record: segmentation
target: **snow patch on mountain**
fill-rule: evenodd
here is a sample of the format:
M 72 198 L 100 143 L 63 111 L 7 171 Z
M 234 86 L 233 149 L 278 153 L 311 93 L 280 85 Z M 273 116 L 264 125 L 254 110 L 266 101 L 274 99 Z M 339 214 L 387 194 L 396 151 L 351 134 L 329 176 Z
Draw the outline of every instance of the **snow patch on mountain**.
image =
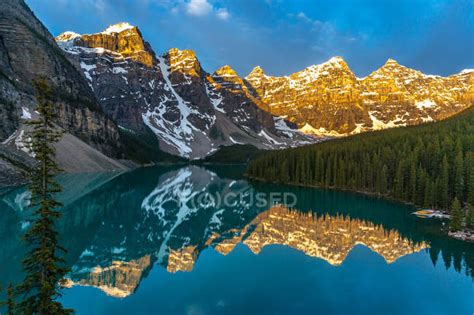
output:
M 465 69 L 461 71 L 460 74 L 464 75 L 465 74 L 469 74 L 474 72 L 474 69 Z
M 284 144 L 277 141 L 269 135 L 268 134 L 265 130 L 262 129 L 258 134 L 259 136 L 264 138 L 266 140 L 271 144 L 276 145 L 282 145 Z
M 223 98 L 221 94 L 220 96 L 220 93 L 216 91 L 211 87 L 210 87 L 208 82 L 207 81 L 205 85 L 206 91 L 206 93 L 211 103 L 216 110 L 221 112 L 225 114 L 225 110 L 223 108 L 219 107 L 223 101 Z
M 22 151 L 34 158 L 36 154 L 32 151 L 31 144 L 31 137 L 27 135 L 26 135 L 24 130 L 21 130 L 17 137 L 15 139 L 15 145 L 17 149 Z
M 111 25 L 105 30 L 101 33 L 105 34 L 120 33 L 126 30 L 132 29 L 135 27 L 130 24 L 126 22 L 122 22 L 117 24 Z
M 425 99 L 425 100 L 418 102 L 415 104 L 418 109 L 423 110 L 427 108 L 432 108 L 436 106 L 437 105 L 436 102 L 433 101 L 429 99 Z
M 149 106 L 148 111 L 142 115 L 144 123 L 148 126 L 163 140 L 168 144 L 176 148 L 181 156 L 185 157 L 189 157 L 192 152 L 191 144 L 195 137 L 194 132 L 204 132 L 192 124 L 189 119 L 191 114 L 202 116 L 198 111 L 190 107 L 188 103 L 177 93 L 172 84 L 169 77 L 170 73 L 164 57 L 158 57 L 159 63 L 159 67 L 163 76 L 166 85 L 165 89 L 171 92 L 173 96 L 173 100 L 169 100 L 167 96 L 163 96 L 163 101 L 157 107 L 153 108 Z M 170 101 L 176 101 L 177 103 L 176 109 L 179 111 L 179 120 L 173 122 L 166 119 L 165 114 L 168 108 Z M 210 117 L 211 121 L 216 117 Z
M 307 122 L 304 126 L 299 129 L 299 131 L 303 132 L 304 134 L 308 134 L 316 136 L 323 136 L 340 137 L 345 135 L 339 133 L 335 131 L 328 131 L 326 128 L 322 127 L 318 129 L 314 128 L 313 126 L 308 123 Z
M 232 143 L 241 145 L 245 143 L 243 143 L 239 142 L 232 138 L 232 136 L 229 136 L 229 139 Z
M 395 119 L 387 122 L 384 122 L 376 117 L 375 115 L 378 114 L 375 112 L 369 112 L 369 115 L 372 121 L 373 126 L 372 130 L 380 130 L 384 129 L 397 127 L 406 126 L 406 122 L 405 124 L 402 119 L 398 114 Z
M 23 119 L 28 120 L 32 119 L 32 115 L 30 111 L 29 112 L 29 108 L 25 107 L 22 107 L 22 114 L 20 118 Z

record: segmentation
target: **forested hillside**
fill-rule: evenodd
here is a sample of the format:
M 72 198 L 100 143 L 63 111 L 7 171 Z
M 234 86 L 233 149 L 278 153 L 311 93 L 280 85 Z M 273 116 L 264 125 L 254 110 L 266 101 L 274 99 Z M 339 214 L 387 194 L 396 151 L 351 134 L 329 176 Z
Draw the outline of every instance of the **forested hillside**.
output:
M 411 127 L 368 133 L 309 146 L 270 153 L 253 161 L 248 167 L 248 176 L 253 178 L 286 183 L 361 191 L 389 196 L 421 206 L 449 209 L 455 197 L 463 203 L 474 204 L 474 108 L 471 108 L 445 121 Z

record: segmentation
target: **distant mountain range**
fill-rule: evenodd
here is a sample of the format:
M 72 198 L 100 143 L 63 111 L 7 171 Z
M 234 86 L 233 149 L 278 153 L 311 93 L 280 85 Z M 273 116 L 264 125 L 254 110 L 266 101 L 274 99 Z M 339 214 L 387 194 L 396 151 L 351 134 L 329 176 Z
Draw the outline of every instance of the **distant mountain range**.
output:
M 157 57 L 149 45 L 143 38 L 138 28 L 124 22 L 110 26 L 102 33 L 82 35 L 67 31 L 56 38 L 59 45 L 78 68 L 83 71 L 104 110 L 122 127 L 138 132 L 146 126 L 153 130 L 160 140 L 161 147 L 171 153 L 190 158 L 203 157 L 215 151 L 220 145 L 251 144 L 264 149 L 275 149 L 306 144 L 312 140 L 302 134 L 320 137 L 349 135 L 361 132 L 422 123 L 446 118 L 472 105 L 474 101 L 474 71 L 467 70 L 447 78 L 425 74 L 400 65 L 390 58 L 386 64 L 365 78 L 357 78 L 341 57 L 335 57 L 322 64 L 312 66 L 286 77 L 267 76 L 260 67 L 256 67 L 247 77 L 242 78 L 229 66 L 224 66 L 211 74 L 203 70 L 194 51 L 171 49 L 161 57 Z
M 129 164 L 123 160 L 137 160 L 141 162 L 155 162 L 170 157 L 163 152 L 188 159 L 205 158 L 224 146 L 251 145 L 260 149 L 280 149 L 313 143 L 325 138 L 444 119 L 474 104 L 474 71 L 468 70 L 448 77 L 432 76 L 401 66 L 392 60 L 365 78 L 357 78 L 341 57 L 335 57 L 323 64 L 312 66 L 285 77 L 267 76 L 259 66 L 243 79 L 229 66 L 224 66 L 211 74 L 205 71 L 193 51 L 173 48 L 159 57 L 144 39 L 139 29 L 127 23 L 116 24 L 99 33 L 81 35 L 71 32 L 66 32 L 54 38 L 22 0 L 4 0 L 0 9 L 0 152 L 0 175 L 27 171 L 33 162 L 28 154 L 25 122 L 34 117 L 36 103 L 31 81 L 39 77 L 47 77 L 56 94 L 55 99 L 59 116 L 57 124 L 67 132 L 58 146 L 58 160 L 65 171 L 91 171 L 129 168 Z

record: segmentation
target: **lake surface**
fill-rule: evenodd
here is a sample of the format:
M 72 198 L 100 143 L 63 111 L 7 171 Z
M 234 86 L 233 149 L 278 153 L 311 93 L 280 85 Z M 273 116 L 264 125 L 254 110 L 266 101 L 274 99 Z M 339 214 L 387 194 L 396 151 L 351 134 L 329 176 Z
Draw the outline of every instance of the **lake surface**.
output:
M 233 166 L 196 167 L 159 166 L 121 174 L 112 173 L 65 175 L 60 178 L 65 190 L 61 195 L 63 216 L 59 225 L 63 245 L 68 249 L 67 260 L 70 267 L 69 288 L 64 291 L 63 303 L 81 314 L 434 314 L 474 314 L 474 245 L 448 238 L 440 232 L 441 220 L 423 220 L 411 215 L 412 207 L 372 197 L 351 193 L 248 182 L 241 177 L 243 167 Z M 20 238 L 28 226 L 28 191 L 21 187 L 0 191 L 0 280 L 3 285 L 22 280 L 21 261 L 24 251 Z

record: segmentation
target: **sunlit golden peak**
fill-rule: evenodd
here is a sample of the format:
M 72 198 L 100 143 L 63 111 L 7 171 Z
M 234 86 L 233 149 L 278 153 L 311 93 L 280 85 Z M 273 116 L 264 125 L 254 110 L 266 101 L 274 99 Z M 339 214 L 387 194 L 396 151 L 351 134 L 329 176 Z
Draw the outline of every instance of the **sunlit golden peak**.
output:
M 81 35 L 77 33 L 71 31 L 67 31 L 62 33 L 55 38 L 57 42 L 58 41 L 67 41 L 80 37 Z
M 260 77 L 265 75 L 264 70 L 259 66 L 255 66 L 252 71 L 248 74 L 247 78 L 256 77 Z
M 225 65 L 215 71 L 214 75 L 221 76 L 221 77 L 230 76 L 238 76 L 236 72 L 228 65 Z
M 168 51 L 167 58 L 168 56 L 168 61 L 170 65 L 170 71 L 174 72 L 178 71 L 185 75 L 198 76 L 200 75 L 202 70 L 199 62 L 196 56 L 196 53 L 192 50 L 180 50 L 177 48 L 172 48 Z
M 388 65 L 395 66 L 400 64 L 394 59 L 390 58 L 388 58 L 385 64 L 385 66 L 390 66 Z
M 194 50 L 186 49 L 181 50 L 177 48 L 172 48 L 167 52 L 171 55 L 184 55 L 188 57 L 192 57 L 196 58 L 196 54 Z

